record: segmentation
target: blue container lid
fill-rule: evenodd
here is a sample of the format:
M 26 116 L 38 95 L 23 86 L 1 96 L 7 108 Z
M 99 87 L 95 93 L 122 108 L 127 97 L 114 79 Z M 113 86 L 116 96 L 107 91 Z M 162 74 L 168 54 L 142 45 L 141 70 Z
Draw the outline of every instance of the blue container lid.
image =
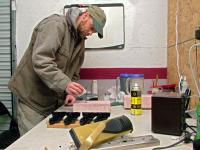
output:
M 129 74 L 120 74 L 120 77 L 123 78 L 128 78 L 129 76 Z
M 144 78 L 144 74 L 120 74 L 120 77 L 123 78 Z

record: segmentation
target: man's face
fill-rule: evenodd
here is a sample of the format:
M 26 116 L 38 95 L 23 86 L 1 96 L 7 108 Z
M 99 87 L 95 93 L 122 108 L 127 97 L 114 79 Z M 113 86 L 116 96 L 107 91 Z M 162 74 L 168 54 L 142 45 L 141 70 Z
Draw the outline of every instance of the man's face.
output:
M 88 15 L 89 16 L 85 16 L 87 17 L 83 19 L 80 21 L 80 23 L 77 28 L 79 32 L 79 34 L 83 37 L 90 36 L 94 33 L 96 32 L 94 28 L 93 27 L 93 19 Z

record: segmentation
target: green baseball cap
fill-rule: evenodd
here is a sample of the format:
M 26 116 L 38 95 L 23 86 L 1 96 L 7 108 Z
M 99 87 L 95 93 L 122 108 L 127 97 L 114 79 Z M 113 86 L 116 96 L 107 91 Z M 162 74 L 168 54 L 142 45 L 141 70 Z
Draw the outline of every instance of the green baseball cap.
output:
M 103 27 L 105 26 L 106 20 L 106 16 L 104 12 L 104 10 L 103 10 L 97 6 L 91 5 L 90 5 L 87 10 L 93 19 L 93 26 L 97 33 L 98 33 L 98 37 L 101 38 L 103 38 Z

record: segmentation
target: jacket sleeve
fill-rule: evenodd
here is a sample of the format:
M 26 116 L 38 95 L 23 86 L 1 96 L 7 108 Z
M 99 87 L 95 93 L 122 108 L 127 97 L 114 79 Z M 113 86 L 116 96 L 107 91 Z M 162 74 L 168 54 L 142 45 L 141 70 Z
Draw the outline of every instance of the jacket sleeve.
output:
M 75 72 L 72 78 L 72 81 L 78 81 L 80 78 L 80 69 L 83 63 L 84 59 L 84 51 L 86 50 L 83 50 L 83 52 L 81 56 L 78 57 L 80 57 L 79 60 L 79 66 Z M 83 49 L 85 49 L 84 44 L 82 48 Z M 82 51 L 82 50 L 81 49 L 81 51 Z
M 55 56 L 57 51 L 61 46 L 62 40 L 64 36 L 65 32 L 65 29 L 64 24 L 54 21 L 49 21 L 39 26 L 41 27 L 38 28 L 38 33 L 34 45 L 32 55 L 32 62 L 34 71 L 35 71 L 43 82 L 50 88 L 58 92 L 61 92 L 65 91 L 66 85 L 71 81 L 69 77 L 64 74 L 57 66 L 55 62 L 56 56 Z

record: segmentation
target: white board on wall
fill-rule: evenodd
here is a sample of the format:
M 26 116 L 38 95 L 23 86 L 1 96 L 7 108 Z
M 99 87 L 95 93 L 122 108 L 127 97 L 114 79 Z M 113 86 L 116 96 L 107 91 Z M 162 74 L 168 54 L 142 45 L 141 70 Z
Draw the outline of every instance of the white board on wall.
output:
M 105 13 L 107 18 L 103 33 L 104 37 L 101 39 L 99 38 L 97 34 L 95 34 L 88 38 L 85 43 L 85 48 L 88 49 L 120 49 L 124 48 L 125 39 L 123 38 L 125 37 L 124 32 L 125 34 L 124 27 L 124 5 L 121 3 L 114 3 L 110 4 L 93 4 L 101 7 L 104 11 Z M 80 7 L 80 5 L 76 4 L 71 4 L 73 5 L 66 5 L 64 8 L 66 13 L 68 8 L 75 6 L 76 6 Z M 87 5 L 82 5 L 81 4 L 81 8 L 84 12 L 85 9 L 87 9 Z

